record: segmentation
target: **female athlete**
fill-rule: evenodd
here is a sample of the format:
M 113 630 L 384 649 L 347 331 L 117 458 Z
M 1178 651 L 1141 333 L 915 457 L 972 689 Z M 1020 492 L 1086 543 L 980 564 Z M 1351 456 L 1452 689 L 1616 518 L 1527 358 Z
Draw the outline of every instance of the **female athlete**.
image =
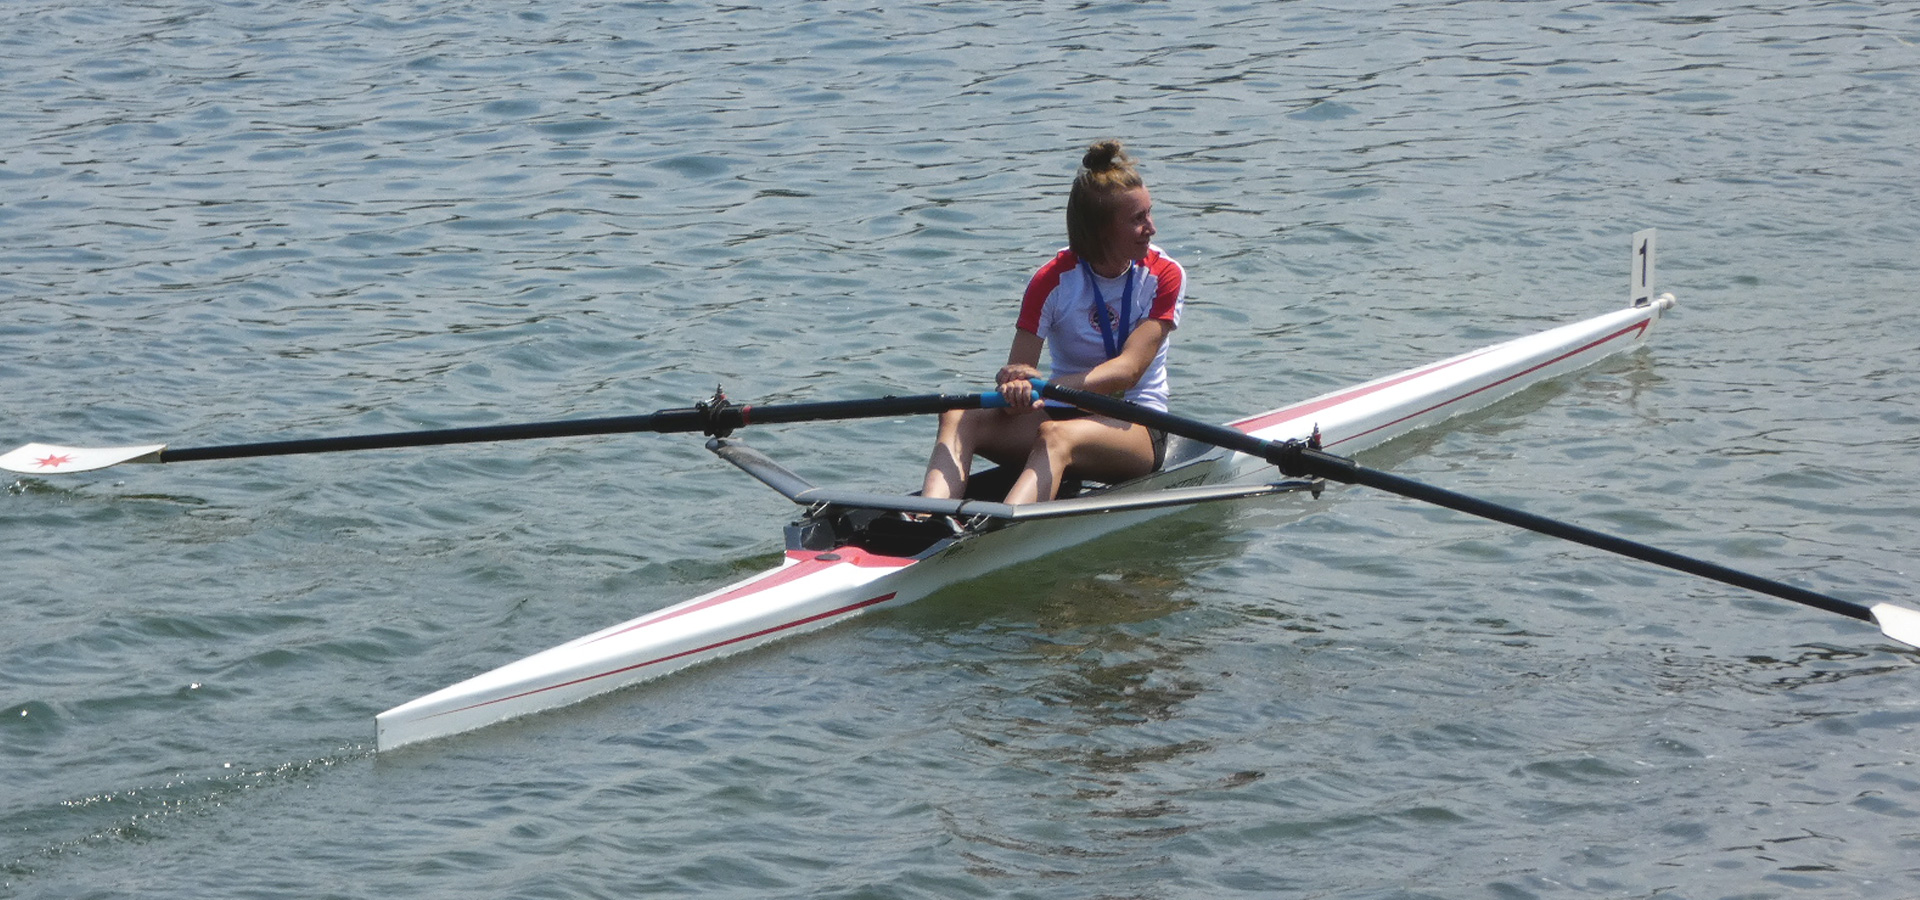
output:
M 1167 346 L 1181 315 L 1185 289 L 1184 269 L 1150 241 L 1156 235 L 1149 192 L 1134 163 L 1117 141 L 1103 141 L 1088 148 L 1070 191 L 1066 213 L 1069 244 L 1036 272 L 1025 290 L 1007 363 L 995 380 L 1009 407 L 948 412 L 941 416 L 936 444 L 925 475 L 922 495 L 933 498 L 962 496 L 974 455 L 1021 470 L 1004 502 L 1016 504 L 1055 498 L 1065 477 L 1112 483 L 1148 474 L 1163 464 L 1165 433 L 1035 398 L 1028 379 L 1038 377 L 1042 349 L 1050 350 L 1051 382 L 1118 397 L 1165 411 L 1167 402 Z

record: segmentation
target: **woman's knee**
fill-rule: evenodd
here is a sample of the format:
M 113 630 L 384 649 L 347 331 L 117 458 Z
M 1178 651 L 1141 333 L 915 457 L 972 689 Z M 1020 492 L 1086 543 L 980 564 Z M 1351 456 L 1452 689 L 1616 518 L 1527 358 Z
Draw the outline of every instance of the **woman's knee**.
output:
M 970 410 L 948 410 L 940 413 L 938 431 L 941 438 L 958 438 L 967 439 L 970 443 L 976 437 L 979 430 L 978 416 L 969 416 Z
M 1038 422 L 1035 448 L 1044 448 L 1049 456 L 1057 460 L 1069 459 L 1073 450 L 1083 437 L 1076 433 L 1072 420 L 1049 420 Z

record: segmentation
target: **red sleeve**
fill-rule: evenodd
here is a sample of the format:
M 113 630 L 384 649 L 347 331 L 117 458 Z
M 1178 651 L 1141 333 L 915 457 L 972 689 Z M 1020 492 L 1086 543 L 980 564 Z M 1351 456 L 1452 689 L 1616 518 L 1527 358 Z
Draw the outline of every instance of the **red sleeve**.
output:
M 1056 256 L 1038 270 L 1031 279 L 1023 296 L 1020 312 L 1016 324 L 1017 328 L 1038 335 L 1041 331 L 1041 317 L 1046 300 L 1058 286 L 1064 274 L 1074 270 L 1078 265 L 1078 260 L 1070 250 L 1061 250 Z
M 1155 277 L 1157 285 L 1148 317 L 1169 322 L 1177 326 L 1180 308 L 1184 295 L 1184 269 L 1171 258 L 1156 251 L 1150 254 L 1146 262 L 1149 270 Z

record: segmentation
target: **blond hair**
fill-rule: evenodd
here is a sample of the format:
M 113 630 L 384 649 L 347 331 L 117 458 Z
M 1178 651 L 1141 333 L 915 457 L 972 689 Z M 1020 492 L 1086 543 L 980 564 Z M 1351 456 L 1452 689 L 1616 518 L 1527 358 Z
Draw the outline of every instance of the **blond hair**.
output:
M 1127 154 L 1118 140 L 1106 140 L 1091 145 L 1085 153 L 1071 188 L 1066 211 L 1069 247 L 1079 259 L 1104 263 L 1106 252 L 1105 232 L 1115 213 L 1118 195 L 1145 185 L 1132 157 Z

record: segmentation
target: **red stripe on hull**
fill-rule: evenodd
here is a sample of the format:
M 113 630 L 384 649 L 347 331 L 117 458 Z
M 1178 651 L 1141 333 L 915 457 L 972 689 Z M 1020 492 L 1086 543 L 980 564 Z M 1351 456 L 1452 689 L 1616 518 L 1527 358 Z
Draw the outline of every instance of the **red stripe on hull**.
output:
M 880 596 L 797 620 L 688 650 L 575 679 L 485 701 L 427 716 L 423 720 L 464 712 L 498 703 L 514 700 L 580 684 L 705 652 L 856 611 L 891 600 L 897 595 L 890 592 Z
M 834 551 L 788 551 L 786 555 L 796 563 L 773 571 L 765 577 L 705 600 L 663 610 L 655 616 L 633 624 L 626 628 L 597 637 L 591 643 L 607 639 L 683 615 L 705 609 L 789 583 L 843 563 L 861 567 L 904 567 L 914 561 L 907 558 L 881 555 L 850 547 Z
M 1245 433 L 1256 432 L 1280 423 L 1300 418 L 1322 410 L 1352 401 L 1479 357 L 1494 347 L 1475 354 L 1414 371 L 1398 377 L 1372 385 L 1351 389 L 1323 398 L 1279 410 L 1254 418 L 1231 423 L 1231 426 Z
M 1331 442 L 1328 446 L 1334 446 L 1393 426 L 1492 389 L 1591 350 L 1630 333 L 1635 333 L 1636 337 L 1643 334 L 1650 324 L 1649 320 L 1642 321 L 1546 361 L 1474 390 L 1426 408 L 1364 432 Z
M 1335 405 L 1345 403 L 1479 357 L 1480 353 L 1365 388 L 1346 392 L 1296 407 L 1291 407 L 1253 419 L 1233 423 L 1233 427 L 1247 433 L 1258 431 L 1286 422 L 1300 419 Z M 1422 409 L 1371 429 L 1330 442 L 1331 446 L 1360 438 L 1471 397 L 1581 354 L 1631 333 L 1638 339 L 1652 323 L 1650 319 L 1641 321 L 1549 360 L 1489 384 Z

